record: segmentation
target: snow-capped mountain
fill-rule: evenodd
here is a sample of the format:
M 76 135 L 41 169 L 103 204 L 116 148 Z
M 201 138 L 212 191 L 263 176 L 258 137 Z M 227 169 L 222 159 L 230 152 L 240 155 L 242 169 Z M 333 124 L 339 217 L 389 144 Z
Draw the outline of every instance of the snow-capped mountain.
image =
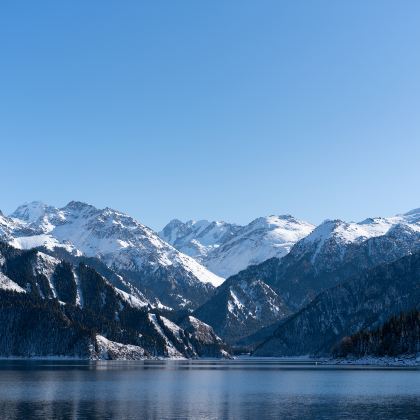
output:
M 159 234 L 161 238 L 172 245 L 181 252 L 195 258 L 200 261 L 216 248 L 233 237 L 242 227 L 221 221 L 216 221 L 210 222 L 206 220 L 195 221 L 191 220 L 184 223 L 177 219 L 172 219 Z
M 363 271 L 384 263 L 388 263 L 420 249 L 420 210 L 414 210 L 405 214 L 387 218 L 371 218 L 358 223 L 349 223 L 338 220 L 328 220 L 321 224 L 306 237 L 296 243 L 288 254 L 281 259 L 269 260 L 257 266 L 250 267 L 237 275 L 238 281 L 243 280 L 260 279 L 264 281 L 284 298 L 291 308 L 297 309 L 314 298 L 319 292 Z
M 194 306 L 207 299 L 213 288 L 221 283 L 223 279 L 212 273 L 192 258 L 183 254 L 161 239 L 155 232 L 124 213 L 108 208 L 102 209 L 80 202 L 73 201 L 61 209 L 36 202 L 30 203 L 19 207 L 9 218 L 3 216 L 1 220 L 2 238 L 18 248 L 25 249 L 42 246 L 48 249 L 63 248 L 74 255 L 98 258 L 111 268 L 128 277 L 140 290 L 147 289 L 148 298 L 156 298 L 168 306 Z
M 235 307 L 236 300 L 230 297 L 228 287 L 233 289 L 236 296 L 241 295 L 234 290 L 247 289 L 253 284 L 264 284 L 274 293 L 284 309 L 283 313 L 268 311 L 257 321 L 261 328 L 281 320 L 287 312 L 294 313 L 310 302 L 321 292 L 379 265 L 391 262 L 420 250 L 420 211 L 414 210 L 403 215 L 386 218 L 367 219 L 359 223 L 348 223 L 337 220 L 324 222 L 311 233 L 296 243 L 284 258 L 272 258 L 260 264 L 251 266 L 228 279 L 217 291 L 215 296 L 196 310 L 196 316 L 211 324 L 223 338 L 235 344 L 242 342 L 252 343 L 252 341 L 241 339 L 242 331 L 247 331 L 251 334 L 255 331 L 252 317 L 246 315 L 253 312 L 254 299 L 243 299 L 238 301 L 247 303 Z M 269 295 L 260 294 L 258 301 L 259 307 L 270 308 L 272 299 Z M 229 312 L 229 308 L 236 309 Z
M 300 221 L 289 215 L 271 216 L 258 218 L 242 228 L 230 239 L 225 242 L 202 260 L 203 264 L 211 271 L 216 273 L 224 277 L 229 277 L 248 267 L 248 266 L 258 264 L 273 257 L 280 258 L 287 254 L 295 243 L 309 234 L 315 228 L 312 224 L 302 221 Z
M 183 252 L 194 257 L 211 271 L 226 279 L 251 265 L 258 264 L 272 257 L 280 258 L 287 254 L 295 243 L 310 233 L 315 227 L 309 223 L 300 221 L 289 215 L 277 216 L 260 217 L 245 226 L 232 225 L 224 222 L 192 221 L 184 223 L 177 220 L 171 221 L 160 233 L 161 237 Z
M 414 234 L 420 232 L 420 209 L 416 209 L 407 213 L 387 218 L 369 218 L 357 223 L 352 222 L 348 223 L 340 220 L 328 220 L 320 225 L 309 235 L 297 244 L 293 252 L 303 254 L 309 252 L 311 255 L 311 263 L 314 265 L 322 265 L 326 267 L 330 264 L 333 265 L 337 259 L 341 261 L 346 258 L 347 248 L 352 245 L 360 244 L 370 239 L 392 234 L 396 232 L 403 236 L 406 231 Z

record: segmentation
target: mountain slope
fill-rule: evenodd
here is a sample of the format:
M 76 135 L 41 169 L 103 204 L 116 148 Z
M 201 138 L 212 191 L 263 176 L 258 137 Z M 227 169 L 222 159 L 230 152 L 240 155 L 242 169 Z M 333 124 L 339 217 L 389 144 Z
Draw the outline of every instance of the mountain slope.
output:
M 289 253 L 281 259 L 274 258 L 256 266 L 252 266 L 236 275 L 236 281 L 258 279 L 264 281 L 280 295 L 291 309 L 296 310 L 312 300 L 319 292 L 378 265 L 394 261 L 404 256 L 420 250 L 420 210 L 414 210 L 404 215 L 387 218 L 368 219 L 359 223 L 348 223 L 337 220 L 324 222 L 310 234 L 295 244 Z
M 225 358 L 227 354 L 220 339 L 215 337 L 211 344 L 208 339 L 202 344 L 199 337 L 192 337 L 180 327 L 164 317 L 134 296 L 116 288 L 106 279 L 89 266 L 82 264 L 75 266 L 34 249 L 22 251 L 0 242 L 0 352 L 0 356 L 67 356 L 87 358 L 105 357 L 109 358 L 176 357 L 201 357 L 202 346 L 213 344 L 214 352 Z
M 81 202 L 72 202 L 60 209 L 36 202 L 21 206 L 13 213 L 7 222 L 8 230 L 4 229 L 3 239 L 17 247 L 23 249 L 43 246 L 50 250 L 61 248 L 75 255 L 98 258 L 115 271 L 121 274 L 151 300 L 157 299 L 165 305 L 176 307 L 195 307 L 210 296 L 215 286 L 224 280 L 209 271 L 192 258 L 181 253 L 158 237 L 155 232 L 125 214 L 108 208 L 101 210 Z
M 373 356 L 380 357 L 387 356 L 396 357 L 394 356 L 408 355 L 415 356 L 420 353 L 420 310 L 414 310 L 412 311 L 393 316 L 380 327 L 372 331 L 364 330 L 350 336 L 344 337 L 340 342 L 333 350 L 334 355 L 340 357 L 359 357 Z
M 420 249 L 420 231 L 418 210 L 403 215 L 385 219 L 368 219 L 360 223 L 348 223 L 340 221 L 326 221 L 306 237 L 295 244 L 289 253 L 280 259 L 272 258 L 260 264 L 251 266 L 226 280 L 224 284 L 217 289 L 215 295 L 196 311 L 196 316 L 211 325 L 221 337 L 233 344 L 251 346 L 262 338 L 266 337 L 266 333 L 258 334 L 257 327 L 262 328 L 283 320 L 285 316 L 294 313 L 310 302 L 321 292 L 381 264 L 391 262 Z M 246 285 L 245 290 L 253 284 L 264 284 L 271 292 L 264 297 L 264 293 L 259 295 L 258 306 L 267 309 L 257 322 L 247 312 L 253 313 L 253 299 L 245 298 L 246 304 L 242 306 L 240 311 L 229 311 L 231 297 L 229 288 L 240 295 L 243 289 L 242 285 Z M 277 301 L 284 310 L 277 312 L 270 310 L 273 293 Z M 250 337 L 242 336 L 246 331 Z
M 161 238 L 172 245 L 181 252 L 195 258 L 199 261 L 213 250 L 234 236 L 237 231 L 242 227 L 221 221 L 210 222 L 206 220 L 195 221 L 191 220 L 184 223 L 176 219 L 174 219 L 166 225 L 159 235 Z
M 194 312 L 194 316 L 205 322 L 213 327 L 216 333 L 220 335 L 228 343 L 233 344 L 237 341 L 278 320 L 284 318 L 290 314 L 289 308 L 285 304 L 279 295 L 264 282 L 260 280 L 243 281 L 237 282 L 234 276 L 226 281 L 223 285 L 218 288 L 215 295 L 203 305 Z
M 160 236 L 182 252 L 192 256 L 204 265 L 211 271 L 225 278 L 235 274 L 251 265 L 257 264 L 273 257 L 281 257 L 287 254 L 293 245 L 312 231 L 314 226 L 306 222 L 300 221 L 290 216 L 284 215 L 257 218 L 246 226 L 231 225 L 225 222 L 191 221 L 183 223 L 178 220 L 173 220 L 160 232 Z
M 256 219 L 236 233 L 232 238 L 222 244 L 202 260 L 203 264 L 212 271 L 224 277 L 229 277 L 248 267 L 248 266 L 258 264 L 270 258 L 275 257 L 280 258 L 287 254 L 295 243 L 306 236 L 313 230 L 314 226 L 306 222 L 299 221 L 291 216 L 275 216 L 263 217 Z
M 273 335 L 255 350 L 254 355 L 259 356 L 292 356 L 312 354 L 330 354 L 334 346 L 345 336 L 367 328 L 376 328 L 394 314 L 420 307 L 420 252 L 402 258 L 392 263 L 379 266 L 328 290 L 323 291 L 313 301 L 280 325 Z

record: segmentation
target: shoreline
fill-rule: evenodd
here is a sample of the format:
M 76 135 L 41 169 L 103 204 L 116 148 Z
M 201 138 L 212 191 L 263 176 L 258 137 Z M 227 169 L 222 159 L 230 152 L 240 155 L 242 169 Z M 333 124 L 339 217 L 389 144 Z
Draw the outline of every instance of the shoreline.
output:
M 312 364 L 316 366 L 366 366 L 389 367 L 420 367 L 420 354 L 418 355 L 386 356 L 381 357 L 367 356 L 360 358 L 353 357 L 345 358 L 336 358 L 328 357 L 316 358 L 308 355 L 302 356 L 288 356 L 256 357 L 245 355 L 236 356 L 235 360 L 258 361 L 270 361 L 274 362 L 276 361 L 286 363 L 288 362 L 292 364 L 295 363 L 300 364 L 305 363 Z
M 112 359 L 90 358 L 84 358 L 69 356 L 35 356 L 31 357 L 11 356 L 0 356 L 0 362 L 5 361 L 18 361 L 25 362 L 38 361 L 61 362 L 69 361 L 80 362 L 136 362 L 159 361 L 179 361 L 190 362 L 201 361 L 224 362 L 239 362 L 243 361 L 252 362 L 279 362 L 299 365 L 306 364 L 310 366 L 351 367 L 351 366 L 360 367 L 399 367 L 420 368 L 420 355 L 411 355 L 395 357 L 374 357 L 368 356 L 361 358 L 347 358 L 343 359 L 335 358 L 315 358 L 308 356 L 286 357 L 256 357 L 242 355 L 244 356 L 237 356 L 231 359 L 217 358 L 197 358 L 189 359 L 185 358 L 157 357 L 133 359 L 131 358 Z

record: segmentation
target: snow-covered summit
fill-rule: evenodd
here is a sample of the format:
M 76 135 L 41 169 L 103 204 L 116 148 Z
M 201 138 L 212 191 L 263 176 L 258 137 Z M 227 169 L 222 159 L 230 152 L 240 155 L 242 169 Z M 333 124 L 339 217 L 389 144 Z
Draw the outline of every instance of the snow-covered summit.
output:
M 398 225 L 403 225 L 410 226 L 412 229 L 420 231 L 420 209 L 416 209 L 402 215 L 398 215 L 390 217 L 384 217 L 368 218 L 360 222 L 345 222 L 341 220 L 327 220 L 318 226 L 304 241 L 313 242 L 326 239 L 327 238 L 333 236 L 340 242 L 347 243 L 361 242 L 370 238 L 384 235 L 392 228 Z
M 215 221 L 211 222 L 207 220 L 190 220 L 184 223 L 177 219 L 174 219 L 166 225 L 158 235 L 163 239 L 182 252 L 195 258 L 199 259 L 204 257 L 209 254 L 212 250 L 218 247 L 223 243 L 233 237 L 236 232 L 240 229 L 240 226 L 221 221 Z
M 7 219 L 8 231 L 13 237 L 13 245 L 22 248 L 29 248 L 37 246 L 44 246 L 51 249 L 59 246 L 64 247 L 76 254 L 99 258 L 109 266 L 118 270 L 137 271 L 147 270 L 149 274 L 163 267 L 168 270 L 181 270 L 185 276 L 198 281 L 218 285 L 224 280 L 209 271 L 192 258 L 182 254 L 163 240 L 152 230 L 126 214 L 109 208 L 98 209 L 91 205 L 76 201 L 72 201 L 60 209 L 37 202 L 22 205 Z M 14 223 L 19 226 L 19 230 L 10 225 Z M 22 231 L 22 224 L 26 227 L 26 231 Z
M 349 246 L 361 244 L 370 239 L 375 238 L 380 238 L 392 235 L 401 237 L 404 235 L 416 235 L 420 234 L 420 211 L 417 209 L 403 214 L 390 217 L 382 217 L 368 218 L 360 222 L 347 222 L 340 220 L 326 220 L 318 226 L 306 237 L 296 244 L 293 253 L 297 256 L 301 256 L 309 252 L 312 254 L 311 260 L 313 264 L 319 264 L 321 259 L 332 262 L 332 257 L 342 259 Z
M 270 216 L 257 218 L 247 225 L 238 230 L 234 236 L 212 252 L 203 262 L 210 270 L 224 277 L 228 277 L 235 274 L 251 265 L 258 264 L 272 257 L 282 257 L 288 253 L 294 244 L 311 233 L 314 228 L 312 224 L 297 219 L 289 215 L 282 215 L 278 216 L 272 215 Z
M 28 223 L 32 223 L 37 221 L 45 215 L 48 211 L 52 209 L 52 207 L 48 206 L 40 201 L 29 202 L 25 203 L 17 208 L 17 209 L 9 216 L 13 218 L 19 219 Z
M 210 222 L 206 220 L 181 222 L 175 218 L 160 232 L 160 236 L 181 251 L 193 257 L 217 274 L 223 277 L 228 277 L 247 267 L 252 264 L 257 264 L 275 256 L 280 257 L 286 254 L 296 242 L 311 232 L 314 226 L 306 222 L 300 221 L 289 215 L 261 217 L 254 220 L 246 226 L 241 226 L 221 221 Z

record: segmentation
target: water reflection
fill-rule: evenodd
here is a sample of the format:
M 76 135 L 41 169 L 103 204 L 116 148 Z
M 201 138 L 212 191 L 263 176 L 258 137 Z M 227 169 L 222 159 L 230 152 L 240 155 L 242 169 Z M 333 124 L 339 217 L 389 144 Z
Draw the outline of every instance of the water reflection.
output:
M 87 418 L 97 419 L 120 418 L 134 419 L 145 418 L 242 419 L 307 418 L 326 419 L 335 418 L 352 419 L 393 418 L 418 419 L 420 411 L 420 374 L 419 370 L 395 369 L 330 368 L 308 364 L 294 364 L 263 360 L 259 361 L 169 361 L 127 362 L 0 362 L 0 411 L 2 419 L 36 419 L 55 418 L 64 419 Z

